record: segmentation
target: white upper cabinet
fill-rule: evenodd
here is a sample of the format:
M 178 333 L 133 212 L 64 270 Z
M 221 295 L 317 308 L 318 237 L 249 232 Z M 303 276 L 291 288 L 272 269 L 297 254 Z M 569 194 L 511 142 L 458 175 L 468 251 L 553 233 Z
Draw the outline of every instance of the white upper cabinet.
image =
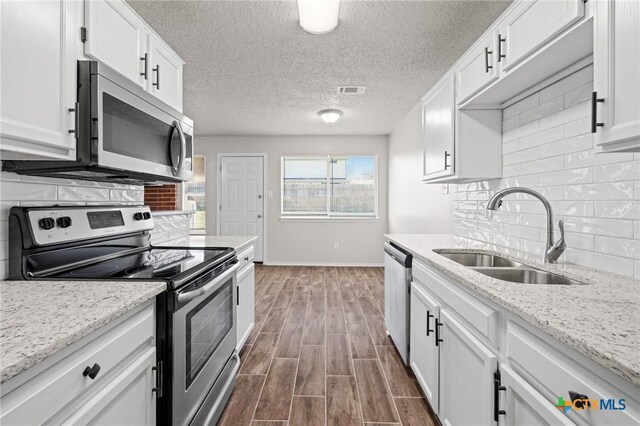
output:
M 147 90 L 163 101 L 177 110 L 182 111 L 182 97 L 183 69 L 184 61 L 179 57 L 167 46 L 165 42 L 153 34 L 148 34 L 148 45 L 149 75 L 147 83 Z
M 80 37 L 78 17 L 82 4 L 74 1 L 2 1 L 0 19 L 1 82 L 0 91 L 2 98 L 0 105 L 0 147 L 3 151 L 2 159 L 15 158 L 33 158 L 44 157 L 75 160 L 76 135 L 69 132 L 75 130 L 76 77 L 76 63 Z
M 528 0 L 520 2 L 509 14 L 500 26 L 499 35 L 498 55 L 502 70 L 507 71 L 528 57 L 567 28 L 584 17 L 584 0 Z
M 592 127 L 596 145 L 603 151 L 640 151 L 640 1 L 611 0 L 594 2 L 594 89 Z
M 474 95 L 486 87 L 498 78 L 498 72 L 496 64 L 496 33 L 490 32 L 484 39 L 469 52 L 465 55 L 464 59 L 456 68 L 455 72 L 457 84 L 457 101 L 458 105 L 462 104 Z
M 162 101 L 177 110 L 182 112 L 183 68 L 184 62 L 136 13 L 127 3 L 121 0 L 85 0 L 85 23 L 86 31 L 85 54 L 89 57 L 102 62 L 128 78 Z
M 85 46 L 85 54 L 91 58 L 103 62 L 129 79 L 143 87 L 147 84 L 144 78 L 144 64 L 146 49 L 146 34 L 145 23 L 131 9 L 124 1 L 98 0 L 85 1 L 85 26 L 87 30 Z
M 455 139 L 455 116 L 456 112 L 455 103 L 454 78 L 452 74 L 450 78 L 445 78 L 433 88 L 423 101 L 423 114 L 424 172 L 424 178 L 432 178 L 446 176 L 453 174 L 454 170 L 453 160 Z

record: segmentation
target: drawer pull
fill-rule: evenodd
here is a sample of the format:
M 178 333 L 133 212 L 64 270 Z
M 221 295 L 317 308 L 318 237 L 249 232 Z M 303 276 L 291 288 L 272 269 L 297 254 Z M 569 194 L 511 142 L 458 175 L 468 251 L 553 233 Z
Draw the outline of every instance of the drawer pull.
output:
M 101 368 L 96 362 L 92 367 L 87 366 L 83 372 L 83 376 L 87 377 L 88 376 L 91 380 L 95 379 L 99 372 Z
M 245 261 L 249 261 L 249 256 L 247 256 L 245 257 L 244 258 Z

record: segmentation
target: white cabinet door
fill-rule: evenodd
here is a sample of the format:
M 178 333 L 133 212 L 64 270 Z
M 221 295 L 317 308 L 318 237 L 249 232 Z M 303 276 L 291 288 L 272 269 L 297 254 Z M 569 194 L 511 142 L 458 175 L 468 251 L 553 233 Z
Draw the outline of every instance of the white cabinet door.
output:
M 501 70 L 507 70 L 516 65 L 525 59 L 555 37 L 572 24 L 580 20 L 584 15 L 584 0 L 528 0 L 522 2 L 505 20 L 500 30 L 501 43 L 499 47 L 500 53 L 505 56 L 500 58 Z
M 80 42 L 79 26 L 76 20 L 76 13 L 81 4 L 74 1 L 59 0 L 55 1 L 1 1 L 0 25 L 1 77 L 0 91 L 2 98 L 0 105 L 0 149 L 13 152 L 12 158 L 29 158 L 33 156 L 42 156 L 60 159 L 75 159 L 76 136 L 68 131 L 75 129 L 75 109 L 77 75 L 76 71 L 77 47 Z
M 147 84 L 147 90 L 158 98 L 178 111 L 182 111 L 182 96 L 183 78 L 182 71 L 184 63 L 165 43 L 153 34 L 148 34 L 149 70 L 150 74 Z
M 87 32 L 87 39 L 85 43 L 85 54 L 90 57 L 107 65 L 141 86 L 146 86 L 145 73 L 146 34 L 145 23 L 137 15 L 124 1 L 116 0 L 85 0 L 85 25 Z M 151 68 L 147 65 L 148 74 Z M 146 78 L 150 78 L 149 73 Z
M 464 61 L 458 67 L 455 72 L 457 88 L 457 104 L 459 105 L 463 103 L 486 87 L 498 78 L 496 63 L 497 52 L 496 51 L 496 33 L 490 32 L 473 51 L 467 53 Z
M 594 127 L 596 144 L 606 151 L 635 148 L 636 152 L 640 150 L 640 1 L 611 0 L 594 2 L 595 35 L 594 44 L 594 89 L 597 99 L 603 100 L 596 103 L 594 122 L 603 124 Z
M 444 425 L 488 425 L 494 423 L 493 412 L 494 407 L 493 384 L 493 374 L 497 367 L 496 355 L 461 325 L 446 309 L 441 309 L 440 314 L 440 320 L 436 325 L 436 339 L 442 339 L 439 343 L 440 351 L 440 419 Z
M 64 422 L 65 424 L 118 425 L 122 426 L 129 425 L 155 425 L 156 409 L 155 374 L 154 370 L 156 355 L 155 348 L 150 348 L 97 394 L 91 400 Z
M 410 365 L 417 379 L 436 414 L 438 413 L 439 388 L 439 348 L 435 343 L 435 323 L 439 315 L 440 305 L 424 290 L 422 285 L 412 282 L 411 287 L 410 343 L 411 341 Z
M 532 425 L 573 425 L 573 423 L 552 404 L 548 401 L 521 377 L 505 364 L 501 364 L 499 369 L 501 385 L 506 388 L 504 392 L 500 392 L 500 409 L 505 411 L 505 414 L 500 416 L 500 423 L 511 426 Z
M 252 263 L 239 272 L 237 284 L 237 344 L 236 348 L 239 352 L 250 334 L 254 326 L 255 316 L 255 278 L 254 273 L 255 269 Z
M 445 78 L 427 94 L 423 100 L 423 118 L 424 178 L 430 178 L 450 175 L 454 173 L 455 119 L 456 109 L 455 104 L 454 75 L 452 74 L 449 78 Z

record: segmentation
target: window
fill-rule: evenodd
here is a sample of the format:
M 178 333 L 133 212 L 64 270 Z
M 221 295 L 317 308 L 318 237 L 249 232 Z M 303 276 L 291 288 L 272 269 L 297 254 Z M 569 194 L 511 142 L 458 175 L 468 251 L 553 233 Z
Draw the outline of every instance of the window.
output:
M 184 195 L 183 208 L 186 210 L 194 210 L 195 212 L 191 218 L 191 231 L 195 233 L 204 233 L 205 229 L 205 157 L 197 155 L 193 157 L 193 180 L 184 184 Z
M 327 217 L 377 217 L 377 156 L 327 156 L 325 157 L 282 157 L 282 216 Z

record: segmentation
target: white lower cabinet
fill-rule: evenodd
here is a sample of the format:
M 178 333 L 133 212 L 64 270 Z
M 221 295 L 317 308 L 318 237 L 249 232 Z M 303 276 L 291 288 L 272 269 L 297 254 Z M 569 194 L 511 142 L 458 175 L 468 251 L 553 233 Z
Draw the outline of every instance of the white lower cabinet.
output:
M 439 377 L 438 373 L 440 358 L 440 349 L 435 343 L 435 319 L 439 317 L 439 304 L 422 289 L 420 285 L 413 282 L 411 286 L 410 340 L 411 344 L 411 352 L 418 355 L 410 357 L 410 365 L 418 381 L 436 414 L 438 413 L 439 401 Z
M 253 329 L 255 321 L 255 268 L 253 263 L 254 249 L 252 247 L 238 254 L 240 265 L 237 281 L 237 343 L 236 348 L 239 352 L 242 348 L 247 340 Z
M 153 368 L 156 363 L 156 353 L 154 348 L 150 348 L 133 362 L 129 367 L 107 385 L 92 399 L 64 422 L 68 424 L 115 425 L 154 425 L 156 414 L 155 404 L 156 396 L 154 390 L 156 380 Z
M 155 425 L 156 399 L 156 388 L 155 307 L 153 303 L 149 303 L 124 317 L 106 325 L 37 365 L 4 383 L 1 403 L 0 423 L 6 425 L 67 424 L 143 425 Z
M 418 261 L 414 260 L 411 293 L 410 338 L 410 365 L 426 397 L 444 425 L 501 425 L 518 426 L 541 425 L 623 425 L 640 424 L 640 389 L 509 312 L 482 298 L 464 286 L 447 279 Z M 563 412 L 556 407 L 559 397 L 571 404 L 571 395 L 580 395 L 590 401 L 592 409 L 570 409 Z M 608 404 L 604 409 L 600 404 Z
M 450 314 L 447 310 L 443 309 L 440 313 L 440 320 L 436 319 L 436 329 L 441 328 L 435 333 L 440 348 L 440 418 L 444 425 L 453 425 L 490 424 L 494 421 L 493 414 L 494 397 L 493 392 L 493 377 L 496 367 L 497 356 L 486 346 L 476 338 Z
M 499 370 L 499 376 L 498 383 L 504 388 L 499 390 L 499 405 L 497 409 L 503 412 L 499 415 L 501 424 L 512 426 L 523 425 L 547 425 L 551 426 L 560 425 L 572 425 L 573 423 L 554 406 L 550 404 L 546 399 L 521 377 L 505 364 L 501 364 Z

